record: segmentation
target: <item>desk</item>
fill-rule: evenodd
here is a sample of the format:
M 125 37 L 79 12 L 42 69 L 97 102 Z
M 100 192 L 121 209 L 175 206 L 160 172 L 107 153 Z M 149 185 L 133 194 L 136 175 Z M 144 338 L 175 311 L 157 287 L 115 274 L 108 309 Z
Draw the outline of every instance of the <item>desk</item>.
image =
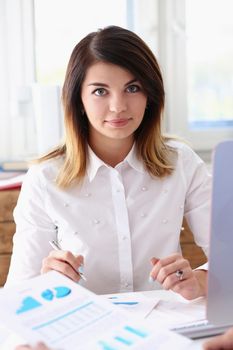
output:
M 148 321 L 156 327 L 156 324 L 163 325 L 170 323 L 177 324 L 177 320 L 183 321 L 185 318 L 187 321 L 191 321 L 197 318 L 200 314 L 204 313 L 205 304 L 205 300 L 202 298 L 196 300 L 192 302 L 189 302 L 173 292 L 160 290 L 159 291 L 143 292 L 142 294 L 147 298 L 151 298 L 160 299 L 160 302 L 147 318 Z M 1 347 L 1 343 L 0 346 L 1 350 L 13 350 L 16 345 L 23 342 L 19 337 L 11 333 L 7 334 L 7 330 L 4 330 L 0 325 L 0 341 L 1 339 L 1 331 L 2 329 L 2 334 L 5 339 L 5 345 Z M 201 340 L 196 340 L 189 346 L 187 350 L 202 350 L 202 345 L 205 339 L 199 339 Z M 173 349 L 176 349 L 175 343 Z M 170 314 L 168 319 L 168 313 Z
M 205 318 L 205 298 L 199 298 L 192 301 L 188 301 L 179 295 L 171 291 L 159 290 L 154 291 L 147 291 L 142 293 L 148 298 L 156 298 L 161 299 L 159 303 L 152 312 L 148 315 L 147 319 L 155 324 L 158 324 L 166 327 L 173 326 L 187 322 L 190 322 L 204 318 Z M 202 345 L 206 340 L 206 338 L 199 339 L 193 340 L 193 347 L 190 349 L 202 349 Z

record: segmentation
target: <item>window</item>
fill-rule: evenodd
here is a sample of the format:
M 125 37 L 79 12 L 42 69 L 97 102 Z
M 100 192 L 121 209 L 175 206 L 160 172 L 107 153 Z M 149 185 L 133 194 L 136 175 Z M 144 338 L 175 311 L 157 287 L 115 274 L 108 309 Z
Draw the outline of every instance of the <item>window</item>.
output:
M 233 137 L 233 22 L 231 18 L 233 7 L 232 0 L 141 0 L 102 0 L 98 2 L 91 0 L 82 2 L 75 0 L 0 0 L 0 93 L 2 97 L 0 101 L 0 160 L 4 158 L 20 158 L 31 157 L 57 143 L 62 131 L 58 121 L 62 119 L 59 113 L 59 90 L 64 80 L 65 70 L 72 50 L 77 42 L 89 32 L 111 24 L 119 25 L 133 30 L 145 40 L 154 52 L 162 69 L 166 89 L 165 127 L 166 131 L 179 135 L 190 141 L 196 151 L 210 151 L 221 140 Z M 58 128 L 53 127 L 53 137 L 47 137 L 49 124 Z M 46 140 L 52 144 L 45 144 Z
M 57 84 L 62 85 L 64 79 L 65 71 L 69 58 L 74 47 L 87 33 L 109 25 L 117 25 L 127 27 L 127 3 L 125 0 L 111 1 L 107 0 L 95 1 L 91 0 L 82 2 L 75 0 L 34 0 L 35 22 L 35 38 L 36 70 L 36 78 L 39 83 L 44 84 Z
M 206 128 L 233 127 L 233 23 L 232 19 L 233 5 L 232 0 L 215 1 L 207 0 L 203 1 L 199 0 L 192 1 L 188 0 L 186 6 L 187 50 L 188 95 L 188 115 L 190 128 L 196 129 Z
M 231 16 L 233 9 L 233 4 L 231 0 L 204 0 L 168 0 L 164 2 L 160 0 L 161 11 L 164 19 L 163 30 L 161 34 L 162 54 L 168 95 L 167 120 L 167 126 L 168 130 L 184 137 L 191 142 L 195 150 L 211 150 L 221 140 L 233 137 L 233 24 Z

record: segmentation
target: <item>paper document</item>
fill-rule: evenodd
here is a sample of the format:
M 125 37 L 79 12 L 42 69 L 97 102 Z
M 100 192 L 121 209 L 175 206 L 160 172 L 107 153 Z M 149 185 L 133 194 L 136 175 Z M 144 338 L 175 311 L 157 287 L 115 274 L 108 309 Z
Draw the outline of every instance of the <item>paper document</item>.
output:
M 91 292 L 64 276 L 55 271 L 51 271 L 27 281 L 22 285 L 0 290 L 0 321 L 19 334 L 24 338 L 26 342 L 33 344 L 38 340 L 42 340 L 53 349 L 74 350 L 122 350 L 128 348 L 135 350 L 163 350 L 173 348 L 175 343 L 177 349 L 187 349 L 187 345 L 192 341 L 177 334 L 162 328 L 155 324 L 151 325 L 145 320 L 139 320 L 123 310 Z
M 159 298 L 148 298 L 140 292 L 134 292 L 130 293 L 123 293 L 109 294 L 103 295 L 103 299 L 104 298 L 109 301 L 113 304 L 122 308 L 126 311 L 129 312 L 135 316 L 137 316 L 141 318 L 145 318 L 149 315 L 159 302 Z
M 205 320 L 205 298 L 199 298 L 192 301 L 160 301 L 154 312 L 150 314 L 150 318 L 151 322 L 159 322 L 160 325 L 164 325 L 168 328 L 173 328 L 178 326 L 178 325 L 192 322 L 196 321 Z

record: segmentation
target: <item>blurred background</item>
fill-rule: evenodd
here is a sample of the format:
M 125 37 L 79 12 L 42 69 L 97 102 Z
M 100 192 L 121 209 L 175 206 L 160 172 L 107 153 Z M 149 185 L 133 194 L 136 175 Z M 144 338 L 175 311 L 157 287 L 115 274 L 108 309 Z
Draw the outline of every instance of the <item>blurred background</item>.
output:
M 219 141 L 233 138 L 233 0 L 88 0 L 84 1 L 74 0 L 0 0 L 0 161 L 29 159 L 42 154 L 58 144 L 62 138 L 63 133 L 62 110 L 60 102 L 60 94 L 68 61 L 72 51 L 77 42 L 88 33 L 108 25 L 119 25 L 134 31 L 145 40 L 155 54 L 163 72 L 166 92 L 166 104 L 164 120 L 164 131 L 184 137 L 206 162 L 210 162 L 212 150 Z

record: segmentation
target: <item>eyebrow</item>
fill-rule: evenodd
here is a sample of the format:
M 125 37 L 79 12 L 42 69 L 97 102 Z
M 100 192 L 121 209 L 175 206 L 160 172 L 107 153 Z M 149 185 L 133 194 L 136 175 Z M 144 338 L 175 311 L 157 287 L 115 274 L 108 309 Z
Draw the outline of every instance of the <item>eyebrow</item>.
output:
M 104 83 L 98 82 L 94 82 L 87 85 L 90 86 L 96 86 L 109 87 L 109 85 Z M 124 85 L 125 87 L 133 83 L 138 82 L 140 82 L 136 79 L 132 79 L 132 80 L 128 82 Z

